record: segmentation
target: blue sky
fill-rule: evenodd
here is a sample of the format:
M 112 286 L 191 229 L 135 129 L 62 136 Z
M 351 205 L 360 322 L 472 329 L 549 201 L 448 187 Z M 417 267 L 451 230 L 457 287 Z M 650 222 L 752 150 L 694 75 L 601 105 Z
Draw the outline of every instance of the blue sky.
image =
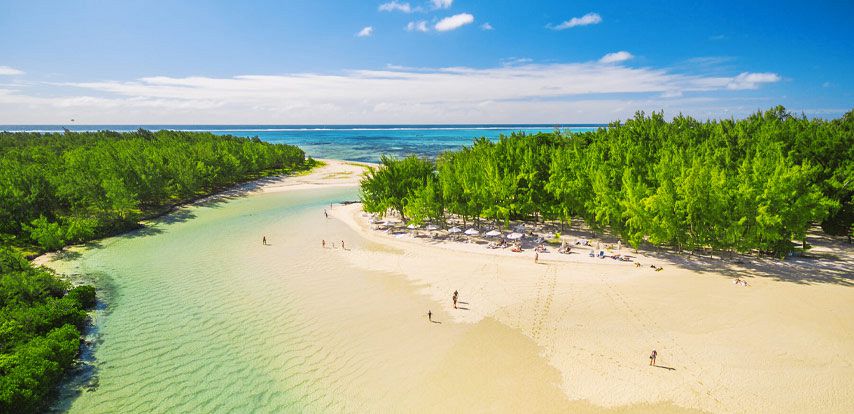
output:
M 680 112 L 701 118 L 739 117 L 778 104 L 810 116 L 836 117 L 854 107 L 854 2 L 718 1 L 471 1 L 459 0 L 387 1 L 0 1 L 0 124 L 63 123 L 74 117 L 78 123 L 527 123 L 605 122 L 630 116 L 637 110 L 664 110 L 669 117 Z

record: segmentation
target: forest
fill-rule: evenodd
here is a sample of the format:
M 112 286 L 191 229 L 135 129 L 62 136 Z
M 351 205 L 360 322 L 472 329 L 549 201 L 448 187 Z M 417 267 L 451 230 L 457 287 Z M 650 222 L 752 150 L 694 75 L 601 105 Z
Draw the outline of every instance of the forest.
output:
M 139 220 L 164 213 L 176 206 L 247 180 L 311 168 L 316 163 L 297 147 L 266 143 L 259 140 L 197 132 L 163 131 L 154 132 L 142 130 L 126 133 L 112 132 L 18 133 L 0 132 L 0 412 L 30 413 L 43 410 L 64 374 L 73 363 L 78 352 L 89 309 L 96 305 L 95 289 L 90 286 L 73 286 L 46 269 L 32 267 L 25 257 L 137 228 Z
M 366 174 L 361 183 L 361 196 L 365 210 L 383 215 L 393 211 L 411 222 L 444 224 L 449 215 L 477 222 L 487 220 L 500 227 L 515 219 L 571 223 L 571 218 L 579 218 L 593 231 L 608 231 L 637 248 L 643 243 L 681 250 L 713 250 L 735 252 L 755 252 L 782 256 L 794 250 L 793 241 L 804 241 L 808 228 L 819 223 L 827 234 L 851 236 L 854 216 L 854 110 L 835 120 L 809 119 L 789 113 L 781 106 L 740 119 L 700 121 L 680 115 L 667 122 L 662 113 L 637 113 L 635 117 L 591 132 L 578 133 L 560 132 L 503 136 L 495 143 L 483 138 L 460 150 L 442 153 L 434 160 L 411 156 L 400 160 L 382 156 L 380 166 Z

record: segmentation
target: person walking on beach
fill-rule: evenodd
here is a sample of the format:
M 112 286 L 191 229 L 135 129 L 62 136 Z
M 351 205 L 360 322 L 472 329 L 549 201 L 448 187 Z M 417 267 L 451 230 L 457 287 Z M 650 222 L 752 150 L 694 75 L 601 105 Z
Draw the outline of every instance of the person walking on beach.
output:
M 457 309 L 457 293 L 456 290 L 452 296 L 452 298 L 454 309 Z
M 538 252 L 535 252 L 535 256 L 534 261 L 536 263 L 538 263 Z
M 262 245 L 267 245 L 266 237 L 264 236 L 262 236 Z
M 428 310 L 427 316 L 428 314 L 428 319 L 431 323 L 432 321 L 432 314 L 431 310 Z
M 323 239 L 322 242 L 322 248 L 325 248 L 326 246 L 325 239 Z
M 328 214 L 326 210 L 327 209 L 324 209 L 324 212 L 325 218 L 329 219 L 328 218 Z
M 650 366 L 655 366 L 656 362 L 657 352 L 656 350 L 652 350 L 652 352 L 649 358 L 650 360 Z
M 342 249 L 346 250 L 343 239 L 341 242 Z

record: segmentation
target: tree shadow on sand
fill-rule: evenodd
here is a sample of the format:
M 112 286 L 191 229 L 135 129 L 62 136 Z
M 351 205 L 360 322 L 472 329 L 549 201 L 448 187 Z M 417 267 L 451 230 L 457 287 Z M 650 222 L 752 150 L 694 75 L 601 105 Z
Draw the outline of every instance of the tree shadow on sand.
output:
M 730 257 L 728 252 L 721 257 L 696 255 L 685 252 L 680 253 L 659 248 L 653 248 L 643 251 L 644 256 L 666 260 L 682 267 L 702 273 L 716 273 L 735 278 L 766 277 L 774 280 L 802 284 L 833 284 L 854 288 L 854 247 L 842 239 L 826 235 L 814 230 L 807 236 L 812 247 L 805 255 L 788 257 L 781 259 L 765 256 L 735 254 Z

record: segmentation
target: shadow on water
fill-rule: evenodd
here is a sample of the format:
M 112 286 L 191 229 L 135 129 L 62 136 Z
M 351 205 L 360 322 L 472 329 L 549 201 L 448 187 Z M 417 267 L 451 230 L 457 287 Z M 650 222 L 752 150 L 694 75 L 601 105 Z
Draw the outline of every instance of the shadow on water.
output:
M 160 224 L 174 224 L 186 222 L 197 217 L 194 212 L 186 208 L 182 208 L 160 217 L 153 222 Z
M 271 176 L 262 178 L 241 184 L 229 189 L 210 196 L 205 197 L 193 203 L 192 205 L 210 208 L 217 208 L 229 201 L 245 197 L 253 193 L 260 191 L 263 187 L 281 180 L 282 176 Z
M 62 261 L 73 261 L 78 259 L 82 257 L 82 253 L 78 251 L 63 250 L 56 253 L 53 260 Z M 87 246 L 88 248 L 88 243 Z
M 89 313 L 90 319 L 84 333 L 84 337 L 77 360 L 64 378 L 56 393 L 54 402 L 47 411 L 53 413 L 67 412 L 78 397 L 84 393 L 97 391 L 99 384 L 99 378 L 100 364 L 95 355 L 98 348 L 104 341 L 101 332 L 100 321 L 111 313 L 111 304 L 120 296 L 111 277 L 107 273 L 98 272 L 86 274 L 73 274 L 68 276 L 75 284 L 80 283 L 95 285 L 97 289 L 97 302 L 94 310 Z

